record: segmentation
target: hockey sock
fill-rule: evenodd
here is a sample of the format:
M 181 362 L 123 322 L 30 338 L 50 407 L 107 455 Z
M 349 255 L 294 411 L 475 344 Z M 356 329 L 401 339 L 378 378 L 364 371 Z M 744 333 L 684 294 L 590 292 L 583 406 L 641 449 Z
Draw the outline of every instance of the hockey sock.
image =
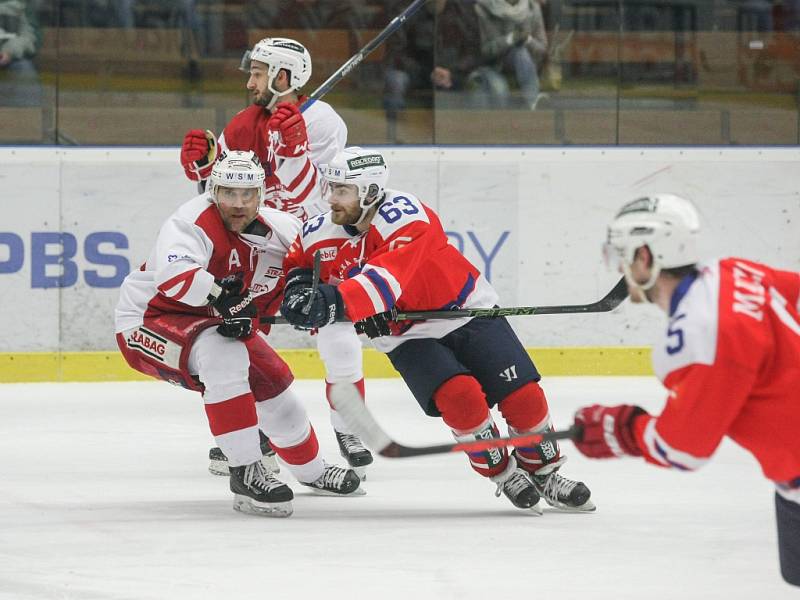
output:
M 206 402 L 205 407 L 210 429 L 216 443 L 228 459 L 229 465 L 234 466 L 246 465 L 261 459 L 260 441 L 258 431 L 258 421 L 253 394 L 248 392 L 229 399 L 216 402 Z
M 499 432 L 491 417 L 484 393 L 478 381 L 473 377 L 465 375 L 458 375 L 448 380 L 437 389 L 433 396 L 437 409 L 441 412 L 443 421 L 450 427 L 457 441 L 466 441 L 499 437 Z M 499 474 L 504 470 L 508 462 L 508 454 L 506 448 L 499 448 L 479 452 L 467 453 L 472 468 L 481 475 L 489 477 Z
M 335 431 L 346 434 L 353 434 L 355 433 L 345 422 L 335 409 L 334 409 L 330 399 L 332 384 L 326 380 L 326 396 L 330 409 L 330 417 L 331 423 Z M 365 400 L 365 388 L 364 379 L 362 378 L 355 382 L 344 384 L 340 383 L 337 385 L 351 385 L 355 386 L 362 400 Z
M 547 402 L 542 388 L 535 382 L 531 382 L 511 393 L 499 403 L 499 408 L 509 427 L 509 434 L 514 435 L 519 435 L 531 433 L 540 433 L 553 429 L 549 414 Z M 553 440 L 528 447 L 518 447 L 515 452 L 519 466 L 530 472 L 535 472 L 547 465 L 558 462 L 561 458 L 558 444 Z

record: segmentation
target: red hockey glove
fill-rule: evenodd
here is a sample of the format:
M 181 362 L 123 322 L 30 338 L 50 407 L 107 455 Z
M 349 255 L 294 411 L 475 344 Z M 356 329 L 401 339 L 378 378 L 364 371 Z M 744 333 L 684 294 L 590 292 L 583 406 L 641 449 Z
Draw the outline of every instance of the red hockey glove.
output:
M 579 451 L 590 458 L 614 458 L 628 455 L 641 457 L 642 453 L 637 445 L 633 430 L 633 422 L 636 416 L 647 414 L 645 410 L 637 406 L 627 405 L 622 405 L 611 407 L 599 405 L 593 405 L 579 409 L 575 415 L 575 425 L 582 427 L 582 438 L 573 442 Z
M 279 156 L 286 158 L 294 158 L 302 155 L 307 152 L 308 140 L 305 121 L 298 107 L 291 103 L 284 102 L 278 104 L 267 124 L 268 130 L 272 132 L 277 132 L 279 139 L 275 153 Z
M 216 157 L 217 145 L 213 132 L 206 130 L 192 129 L 186 135 L 181 149 L 180 160 L 188 178 L 194 181 L 207 179 L 210 175 Z

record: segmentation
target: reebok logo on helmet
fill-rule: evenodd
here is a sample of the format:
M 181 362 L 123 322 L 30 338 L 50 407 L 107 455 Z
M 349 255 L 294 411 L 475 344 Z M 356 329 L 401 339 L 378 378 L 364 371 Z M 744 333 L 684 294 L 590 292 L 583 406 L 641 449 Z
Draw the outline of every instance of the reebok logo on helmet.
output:
M 384 161 L 382 155 L 369 155 L 348 160 L 347 163 L 349 169 L 356 169 L 371 166 L 384 166 Z

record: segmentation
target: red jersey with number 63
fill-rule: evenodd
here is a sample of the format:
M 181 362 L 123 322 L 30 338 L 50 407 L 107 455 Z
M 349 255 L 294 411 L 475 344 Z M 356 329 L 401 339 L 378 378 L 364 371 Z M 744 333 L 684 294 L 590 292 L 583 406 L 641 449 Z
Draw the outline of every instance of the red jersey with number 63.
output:
M 800 500 L 800 316 L 800 273 L 777 270 L 765 265 L 738 258 L 729 258 L 699 264 L 699 274 L 682 280 L 672 297 L 668 326 L 663 340 L 653 348 L 654 371 L 669 391 L 668 401 L 660 417 L 642 416 L 635 423 L 638 443 L 648 460 L 659 465 L 681 469 L 695 469 L 703 465 L 726 435 L 751 452 L 758 460 L 766 477 L 777 482 L 779 491 L 792 499 Z
M 354 322 L 396 307 L 399 311 L 491 307 L 497 303 L 498 296 L 487 280 L 449 241 L 435 212 L 410 193 L 387 190 L 366 232 L 361 233 L 351 226 L 339 226 L 332 222 L 330 212 L 312 218 L 303 225 L 302 232 L 291 246 L 284 263 L 285 274 L 295 267 L 311 268 L 315 251 L 321 251 L 322 281 L 337 285 L 344 300 L 347 317 Z M 372 340 L 379 350 L 388 352 L 410 338 L 439 338 L 465 324 L 470 318 L 446 320 L 398 323 L 392 326 L 393 335 Z

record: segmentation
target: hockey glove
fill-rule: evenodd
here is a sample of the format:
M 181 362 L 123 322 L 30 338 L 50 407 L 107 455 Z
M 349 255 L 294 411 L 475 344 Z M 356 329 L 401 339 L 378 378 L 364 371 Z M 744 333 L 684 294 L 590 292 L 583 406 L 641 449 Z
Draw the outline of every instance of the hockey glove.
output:
M 216 158 L 217 148 L 216 138 L 212 132 L 208 130 L 193 129 L 186 134 L 181 150 L 180 159 L 187 177 L 194 181 L 207 179 L 210 175 Z
M 287 273 L 284 291 L 284 296 L 287 297 L 294 294 L 304 288 L 310 287 L 313 283 L 313 269 L 309 268 L 293 268 Z
M 615 458 L 627 455 L 641 457 L 642 453 L 637 444 L 633 430 L 633 424 L 636 417 L 648 414 L 645 410 L 637 406 L 627 405 L 622 405 L 611 407 L 599 405 L 591 405 L 578 410 L 575 416 L 575 425 L 582 428 L 582 437 L 574 441 L 575 446 L 586 456 L 592 458 Z
M 214 283 L 220 288 L 217 297 L 210 296 L 212 306 L 218 311 L 223 320 L 222 324 L 217 327 L 217 332 L 224 337 L 235 338 L 244 338 L 250 336 L 253 330 L 253 319 L 258 316 L 252 297 L 239 278 L 227 277 Z
M 315 293 L 311 287 L 295 287 L 291 294 L 285 294 L 280 310 L 289 323 L 302 330 L 309 330 L 331 324 L 338 318 L 344 318 L 344 306 L 342 297 L 335 286 L 321 283 Z
M 295 158 L 301 156 L 307 152 L 308 140 L 305 121 L 299 109 L 295 104 L 284 102 L 277 105 L 275 111 L 267 122 L 267 127 L 270 132 L 276 132 L 279 139 L 278 145 L 274 152 L 279 156 L 286 158 Z
M 355 329 L 358 334 L 365 334 L 368 338 L 372 339 L 393 334 L 388 323 L 393 322 L 393 313 L 389 311 L 373 315 L 355 323 L 354 324 Z

